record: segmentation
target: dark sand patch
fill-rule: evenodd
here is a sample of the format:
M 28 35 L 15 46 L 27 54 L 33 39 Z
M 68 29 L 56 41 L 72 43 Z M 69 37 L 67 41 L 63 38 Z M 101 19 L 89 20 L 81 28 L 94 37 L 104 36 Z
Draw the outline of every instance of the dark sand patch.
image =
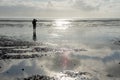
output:
M 33 41 L 29 42 L 31 41 L 26 41 L 19 39 L 15 39 L 14 37 L 0 36 L 0 59 L 24 59 L 33 58 L 37 58 L 45 56 L 47 56 L 47 54 L 40 54 L 42 52 L 46 52 L 44 53 L 52 51 L 50 52 L 52 53 L 58 52 L 61 53 L 58 51 L 64 51 L 59 48 L 55 48 L 47 47 L 46 44 L 40 43 Z M 77 48 L 79 49 L 73 49 L 71 50 L 77 52 L 82 51 L 88 51 L 85 49 L 80 48 L 82 49 Z M 21 53 L 29 53 L 32 55 L 24 54 L 24 55 Z M 39 54 L 32 54 L 36 52 L 39 53 Z M 11 54 L 13 55 L 10 55 Z M 15 54 L 17 55 L 14 55 Z

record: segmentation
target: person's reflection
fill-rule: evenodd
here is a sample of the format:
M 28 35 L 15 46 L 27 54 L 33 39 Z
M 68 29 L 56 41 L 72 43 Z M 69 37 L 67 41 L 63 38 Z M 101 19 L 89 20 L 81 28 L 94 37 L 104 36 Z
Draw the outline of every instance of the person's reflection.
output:
M 36 33 L 36 29 L 33 29 L 33 40 L 36 41 L 37 39 Z

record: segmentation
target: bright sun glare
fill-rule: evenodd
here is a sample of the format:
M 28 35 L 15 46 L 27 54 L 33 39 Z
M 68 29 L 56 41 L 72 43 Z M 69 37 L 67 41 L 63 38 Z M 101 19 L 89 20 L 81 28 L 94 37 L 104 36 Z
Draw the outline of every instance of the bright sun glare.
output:
M 55 27 L 56 25 L 55 29 L 65 30 L 70 26 L 67 24 L 70 24 L 70 22 L 63 20 L 56 20 L 55 23 Z

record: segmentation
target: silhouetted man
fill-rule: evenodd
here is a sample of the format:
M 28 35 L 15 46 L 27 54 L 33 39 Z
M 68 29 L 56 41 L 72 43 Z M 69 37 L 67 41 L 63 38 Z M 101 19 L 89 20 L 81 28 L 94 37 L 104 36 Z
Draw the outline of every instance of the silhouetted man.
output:
M 35 19 L 34 18 L 32 22 L 33 25 L 33 29 L 36 29 L 36 24 L 37 20 Z
M 33 26 L 33 39 L 35 42 L 37 37 L 36 34 L 36 24 L 37 20 L 35 19 L 34 18 L 32 22 Z

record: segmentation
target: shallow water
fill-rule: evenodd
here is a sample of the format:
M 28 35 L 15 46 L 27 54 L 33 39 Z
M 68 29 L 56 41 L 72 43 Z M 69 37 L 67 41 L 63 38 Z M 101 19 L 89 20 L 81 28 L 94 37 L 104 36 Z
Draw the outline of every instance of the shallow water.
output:
M 119 80 L 120 78 L 120 47 L 120 21 L 118 20 L 99 20 L 101 21 L 97 20 L 80 21 L 58 20 L 53 20 L 55 21 L 45 22 L 38 22 L 36 31 L 33 32 L 32 26 L 31 22 L 0 22 L 0 36 L 4 36 L 9 39 L 10 38 L 14 40 L 28 41 L 32 43 L 43 43 L 42 45 L 38 45 L 30 46 L 24 49 L 22 47 L 22 50 L 32 50 L 20 53 L 12 53 L 6 52 L 8 56 L 9 55 L 15 56 L 16 55 L 30 55 L 32 54 L 43 55 L 42 57 L 26 58 L 21 58 L 21 57 L 18 59 L 14 58 L 6 59 L 0 59 L 0 79 L 5 80 L 12 80 L 21 79 L 29 77 L 33 75 L 45 75 L 53 77 L 53 76 L 59 80 L 76 80 L 74 79 L 81 80 Z M 90 74 L 91 75 L 85 74 L 87 75 L 80 75 L 81 77 L 76 77 L 72 78 L 72 77 L 65 74 L 64 72 L 69 72 L 70 70 L 71 74 L 73 72 L 86 72 Z M 1 48 L 8 48 L 9 46 L 5 47 L 1 46 L 0 48 L 0 54 L 4 54 L 2 49 Z M 41 50 L 41 46 L 43 51 L 33 51 L 33 49 L 40 48 Z M 16 46 L 12 46 L 14 51 L 15 50 L 21 50 L 21 48 L 16 48 Z M 45 48 L 48 48 L 48 50 L 44 51 Z M 86 79 L 82 78 L 82 77 L 87 77 Z

